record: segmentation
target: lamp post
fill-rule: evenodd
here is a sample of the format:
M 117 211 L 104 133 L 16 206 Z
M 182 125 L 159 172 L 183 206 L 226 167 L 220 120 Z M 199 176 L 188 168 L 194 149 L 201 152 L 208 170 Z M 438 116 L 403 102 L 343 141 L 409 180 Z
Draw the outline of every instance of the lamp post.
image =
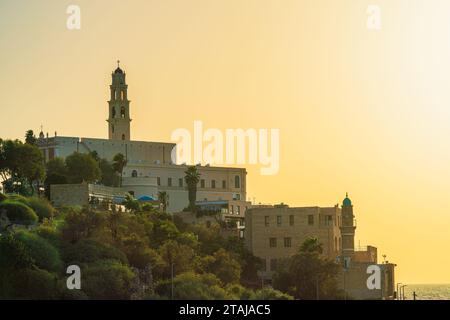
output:
M 407 285 L 403 285 L 401 286 L 402 296 L 402 300 L 405 300 L 404 289 Z
M 398 289 L 396 291 L 397 295 L 396 297 L 398 301 L 399 300 L 400 300 L 399 286 L 403 284 L 401 283 L 397 283 L 396 289 Z

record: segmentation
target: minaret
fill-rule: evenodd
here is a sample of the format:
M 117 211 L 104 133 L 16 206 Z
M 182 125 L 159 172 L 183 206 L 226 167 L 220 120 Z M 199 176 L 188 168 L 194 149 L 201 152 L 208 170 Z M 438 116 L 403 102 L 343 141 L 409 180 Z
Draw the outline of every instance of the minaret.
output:
M 120 67 L 120 61 L 118 61 L 118 67 L 112 74 L 112 83 L 110 86 L 111 96 L 108 102 L 109 106 L 109 117 L 107 121 L 108 122 L 109 140 L 119 140 L 130 141 L 130 121 L 131 123 L 129 107 L 130 102 L 127 98 L 127 87 L 125 79 L 126 75 Z
M 348 268 L 351 260 L 355 251 L 354 247 L 354 243 L 355 231 L 356 227 L 354 224 L 353 206 L 351 201 L 348 197 L 348 194 L 346 194 L 346 198 L 343 201 L 341 215 L 342 213 L 342 222 L 340 227 L 342 240 L 342 255 L 344 262 L 345 267 Z

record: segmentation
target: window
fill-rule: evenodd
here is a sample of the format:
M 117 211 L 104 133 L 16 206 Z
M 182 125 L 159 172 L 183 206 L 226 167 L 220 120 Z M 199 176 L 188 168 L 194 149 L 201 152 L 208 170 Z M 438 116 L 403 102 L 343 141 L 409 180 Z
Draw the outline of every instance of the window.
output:
M 235 177 L 235 188 L 240 188 L 240 178 L 237 174 Z
M 115 126 L 114 125 L 110 126 L 112 127 L 112 132 L 113 134 L 115 130 Z
M 122 134 L 122 140 L 125 140 L 125 134 Z
M 121 100 L 124 100 L 125 95 L 123 90 L 122 92 L 121 90 Z
M 131 175 L 134 179 L 135 178 L 138 176 L 137 170 L 133 170 Z
M 338 251 L 338 246 L 337 237 L 335 237 L 334 241 L 335 251 Z
M 314 225 L 314 215 L 308 215 L 308 225 Z
M 121 118 L 125 118 L 125 108 L 123 105 L 121 108 Z
M 157 177 L 157 185 L 160 186 L 161 185 L 161 181 L 160 177 Z
M 275 238 L 270 238 L 269 241 L 269 246 L 272 248 L 276 248 L 277 246 L 277 239 Z
M 265 216 L 264 219 L 265 223 L 265 227 L 269 227 L 269 216 Z
M 270 259 L 270 269 L 271 271 L 275 271 L 277 268 L 277 259 Z
M 226 180 L 223 180 L 222 183 L 222 189 L 226 189 Z
M 290 237 L 286 237 L 285 239 L 284 237 L 284 247 L 290 247 L 292 246 L 291 242 L 291 238 Z
M 332 215 L 327 215 L 326 218 L 326 225 L 328 226 L 332 226 L 333 224 L 333 220 Z
M 283 216 L 279 215 L 277 217 L 277 226 L 281 226 L 282 222 L 282 217 Z
M 240 213 L 240 207 L 238 204 L 236 207 L 236 214 L 239 215 Z
M 171 187 L 172 185 L 172 178 L 168 178 L 168 186 Z
M 183 187 L 183 179 L 181 178 L 179 178 L 179 187 Z
M 232 205 L 230 205 L 230 214 L 234 214 L 234 206 Z
M 215 188 L 216 186 L 216 182 L 217 181 L 213 180 L 211 182 L 211 188 Z
M 112 112 L 111 110 L 112 118 L 114 118 L 116 117 L 116 111 L 115 107 L 112 107 Z
M 200 186 L 201 188 L 205 188 L 205 181 L 206 180 L 202 179 L 200 181 Z
M 290 215 L 289 218 L 289 225 L 292 226 L 294 225 L 294 215 Z

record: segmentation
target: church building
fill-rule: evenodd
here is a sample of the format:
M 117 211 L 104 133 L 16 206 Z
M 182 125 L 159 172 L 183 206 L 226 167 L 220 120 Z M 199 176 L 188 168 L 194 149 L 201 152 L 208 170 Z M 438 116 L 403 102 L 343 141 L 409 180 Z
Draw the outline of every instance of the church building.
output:
M 75 152 L 87 153 L 96 151 L 99 157 L 112 161 L 116 154 L 121 153 L 127 158 L 127 165 L 124 169 L 123 176 L 122 189 L 137 198 L 157 198 L 158 192 L 163 191 L 167 192 L 169 196 L 169 202 L 167 210 L 171 212 L 179 212 L 188 206 L 188 194 L 184 178 L 187 165 L 176 164 L 176 159 L 172 163 L 172 153 L 177 146 L 173 143 L 138 141 L 132 140 L 130 102 L 127 93 L 126 73 L 118 66 L 112 74 L 112 81 L 110 87 L 110 97 L 108 103 L 108 139 L 56 136 L 50 137 L 41 131 L 37 142 L 47 161 L 57 157 L 64 158 Z M 203 166 L 198 165 L 198 170 L 201 175 L 197 193 L 197 200 L 203 202 L 220 201 L 229 207 L 227 211 L 232 215 L 237 205 L 242 209 L 237 212 L 242 216 L 246 207 L 246 168 L 240 168 Z M 242 202 L 241 204 L 230 204 L 233 202 Z

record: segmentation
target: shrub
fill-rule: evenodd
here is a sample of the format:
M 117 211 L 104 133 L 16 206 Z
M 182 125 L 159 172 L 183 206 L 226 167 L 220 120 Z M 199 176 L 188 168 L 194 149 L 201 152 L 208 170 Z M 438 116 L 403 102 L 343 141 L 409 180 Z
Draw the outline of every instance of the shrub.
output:
M 131 288 L 135 275 L 130 268 L 116 261 L 112 261 L 97 261 L 86 266 L 83 270 L 83 282 L 82 287 L 84 292 L 88 295 L 90 299 L 105 299 L 109 300 L 122 299 L 129 299 L 131 294 Z
M 52 206 L 46 199 L 42 198 L 33 197 L 27 199 L 28 201 L 28 206 L 32 208 L 35 212 L 39 218 L 39 221 L 43 221 L 44 218 L 51 219 L 54 215 L 55 210 Z
M 4 200 L 8 199 L 8 197 L 2 193 L 0 191 L 0 202 L 4 201 Z
M 257 290 L 255 293 L 255 300 L 293 300 L 293 297 L 287 294 L 277 290 L 270 288 L 263 288 L 265 289 Z
M 45 239 L 56 248 L 60 248 L 61 244 L 61 241 L 60 234 L 54 227 L 47 225 L 45 225 L 41 224 L 36 230 L 37 235 Z
M 59 272 L 62 267 L 62 262 L 58 250 L 53 246 L 45 239 L 41 237 L 34 233 L 27 231 L 18 231 L 14 236 L 17 240 L 23 243 L 27 249 L 30 255 L 34 259 L 36 266 L 42 269 L 55 272 Z
M 127 264 L 128 262 L 126 255 L 121 251 L 111 246 L 104 244 L 98 242 L 93 240 L 82 240 L 75 244 L 66 246 L 64 250 L 64 261 L 71 264 L 84 263 L 90 263 L 95 262 L 101 260 L 114 260 L 122 263 Z
M 23 269 L 13 274 L 10 280 L 13 288 L 14 294 L 12 298 L 17 299 L 54 299 L 58 298 L 59 292 L 57 284 L 57 275 L 41 269 L 36 268 L 34 269 Z
M 3 208 L 6 212 L 7 216 L 11 223 L 18 224 L 27 225 L 36 224 L 38 220 L 38 217 L 34 211 L 30 207 L 25 204 L 21 202 L 8 199 L 0 203 L 0 212 Z
M 220 286 L 220 280 L 215 276 L 211 274 L 199 274 L 188 272 L 176 276 L 174 280 L 174 299 L 179 300 L 221 300 L 230 299 L 230 295 L 222 288 Z M 171 280 L 164 280 L 157 284 L 155 291 L 158 295 L 169 297 L 171 296 Z

